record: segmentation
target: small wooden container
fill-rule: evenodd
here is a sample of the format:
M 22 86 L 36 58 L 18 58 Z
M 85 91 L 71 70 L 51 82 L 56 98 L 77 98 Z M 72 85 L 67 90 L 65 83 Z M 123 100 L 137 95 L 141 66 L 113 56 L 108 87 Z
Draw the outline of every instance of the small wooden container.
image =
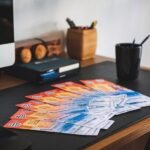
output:
M 28 63 L 32 61 L 36 61 L 38 60 L 40 61 L 47 57 L 56 56 L 61 56 L 63 53 L 63 46 L 60 38 L 59 37 L 57 38 L 50 37 L 46 36 L 48 37 L 44 37 L 29 39 L 25 40 L 16 42 L 16 63 L 20 62 L 24 63 Z
M 67 49 L 69 56 L 75 59 L 84 60 L 92 58 L 95 56 L 96 49 L 97 43 L 97 34 L 96 29 L 68 29 L 67 34 Z

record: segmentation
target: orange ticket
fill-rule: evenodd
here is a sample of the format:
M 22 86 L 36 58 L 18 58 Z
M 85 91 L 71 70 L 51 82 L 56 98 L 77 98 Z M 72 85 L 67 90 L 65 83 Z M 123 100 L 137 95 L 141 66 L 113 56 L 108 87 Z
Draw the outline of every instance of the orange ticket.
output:
M 17 118 L 17 120 L 20 119 L 31 119 L 46 120 L 51 120 L 53 121 L 66 117 L 67 115 L 55 113 L 50 113 L 36 112 L 31 111 L 23 109 L 19 109 L 14 115 L 9 118 L 16 120 Z
M 55 84 L 51 85 L 56 88 L 59 88 L 66 91 L 78 94 L 83 95 L 90 94 L 94 91 L 89 88 L 81 84 L 80 84 L 73 82 L 63 82 L 65 83 Z
M 61 99 L 56 97 L 48 96 L 44 96 L 40 98 L 37 98 L 34 100 L 38 100 L 44 103 L 46 103 L 56 105 L 65 104 L 71 102 L 67 99 Z
M 37 129 L 35 130 L 46 129 L 50 129 L 54 126 L 54 122 L 52 122 L 44 120 L 29 119 L 25 120 L 11 120 L 3 126 L 6 128 L 10 128 L 21 129 L 27 129 L 32 130 Z
M 50 96 L 57 97 L 62 99 L 66 99 L 71 100 L 72 99 L 76 99 L 80 97 L 80 95 L 73 93 L 58 89 L 53 89 L 55 90 L 51 90 L 40 93 L 46 96 Z
M 80 97 L 80 95 L 75 94 L 61 90 L 57 89 L 59 90 L 56 89 L 55 90 L 51 90 L 43 92 L 42 92 L 35 94 L 27 96 L 26 97 L 26 98 L 36 100 L 42 101 L 42 102 L 56 105 L 65 104 L 72 103 L 72 100 L 74 100 Z
M 126 88 L 120 86 L 108 81 L 101 79 L 96 79 L 94 80 L 81 80 L 82 83 L 86 85 L 86 86 L 95 90 L 97 90 L 101 92 L 115 92 L 119 90 L 120 91 L 121 90 L 125 90 Z
M 57 112 L 61 111 L 65 109 L 65 106 L 63 105 L 58 105 L 60 106 L 47 104 L 37 101 L 32 100 L 30 101 L 15 105 L 21 108 L 33 111 L 46 112 L 44 113 L 48 112 L 47 113 L 53 112 Z

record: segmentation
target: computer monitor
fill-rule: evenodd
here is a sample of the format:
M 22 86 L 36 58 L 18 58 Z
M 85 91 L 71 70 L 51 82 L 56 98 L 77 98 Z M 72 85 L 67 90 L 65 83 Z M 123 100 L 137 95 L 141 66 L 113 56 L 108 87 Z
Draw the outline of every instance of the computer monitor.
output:
M 13 13 L 13 0 L 0 0 L 0 68 L 6 67 L 14 64 L 15 60 L 15 51 L 14 34 L 14 30 Z

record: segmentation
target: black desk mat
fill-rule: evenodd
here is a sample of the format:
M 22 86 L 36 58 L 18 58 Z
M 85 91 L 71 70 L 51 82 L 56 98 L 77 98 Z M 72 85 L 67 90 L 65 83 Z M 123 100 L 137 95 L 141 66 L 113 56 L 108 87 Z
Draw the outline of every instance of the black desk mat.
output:
M 13 131 L 21 135 L 22 135 L 31 141 L 33 145 L 32 146 L 33 150 L 71 150 L 82 149 L 82 148 L 90 145 L 95 143 L 108 136 L 141 120 L 150 116 L 150 106 L 145 108 L 140 109 L 142 110 L 138 110 L 117 116 L 113 118 L 115 122 L 109 129 L 104 131 L 104 130 L 99 133 L 99 135 L 94 137 L 90 136 L 83 136 L 69 135 L 54 133 L 42 132 L 36 131 L 14 130 Z M 87 79 L 102 78 L 111 81 L 129 88 L 140 92 L 148 96 L 150 96 L 150 73 L 149 71 L 141 70 L 140 73 L 138 80 L 128 83 L 118 83 L 116 75 L 115 64 L 111 62 L 106 62 L 102 63 L 91 66 L 81 69 L 80 73 L 78 75 L 59 81 L 55 82 L 55 83 L 59 82 L 68 81 L 78 81 L 81 79 Z M 46 90 L 51 89 L 50 84 L 51 83 L 47 83 L 42 85 L 38 85 L 30 83 L 28 83 L 23 85 L 8 89 L 0 91 L 0 126 L 1 126 L 8 121 L 8 119 L 12 114 L 16 112 L 17 108 L 15 106 L 16 103 L 24 102 L 25 100 L 24 96 L 27 95 L 39 92 Z

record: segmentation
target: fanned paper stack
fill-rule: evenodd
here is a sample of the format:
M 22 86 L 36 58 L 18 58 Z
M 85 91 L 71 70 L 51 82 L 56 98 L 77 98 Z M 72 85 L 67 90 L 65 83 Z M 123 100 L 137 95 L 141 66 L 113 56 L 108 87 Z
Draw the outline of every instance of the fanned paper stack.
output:
M 98 135 L 101 130 L 106 130 L 112 126 L 114 122 L 111 118 L 117 115 L 125 113 L 142 108 L 143 107 L 150 106 L 150 98 L 137 92 L 133 91 L 117 85 L 111 82 L 101 79 L 97 79 L 93 80 L 81 80 L 82 85 L 74 82 L 66 82 L 58 84 L 52 85 L 55 89 L 27 96 L 26 97 L 29 101 L 16 105 L 20 109 L 12 116 L 10 121 L 3 126 L 6 128 L 12 128 L 19 129 L 34 130 L 52 132 L 63 133 L 68 134 L 83 135 L 94 136 Z

